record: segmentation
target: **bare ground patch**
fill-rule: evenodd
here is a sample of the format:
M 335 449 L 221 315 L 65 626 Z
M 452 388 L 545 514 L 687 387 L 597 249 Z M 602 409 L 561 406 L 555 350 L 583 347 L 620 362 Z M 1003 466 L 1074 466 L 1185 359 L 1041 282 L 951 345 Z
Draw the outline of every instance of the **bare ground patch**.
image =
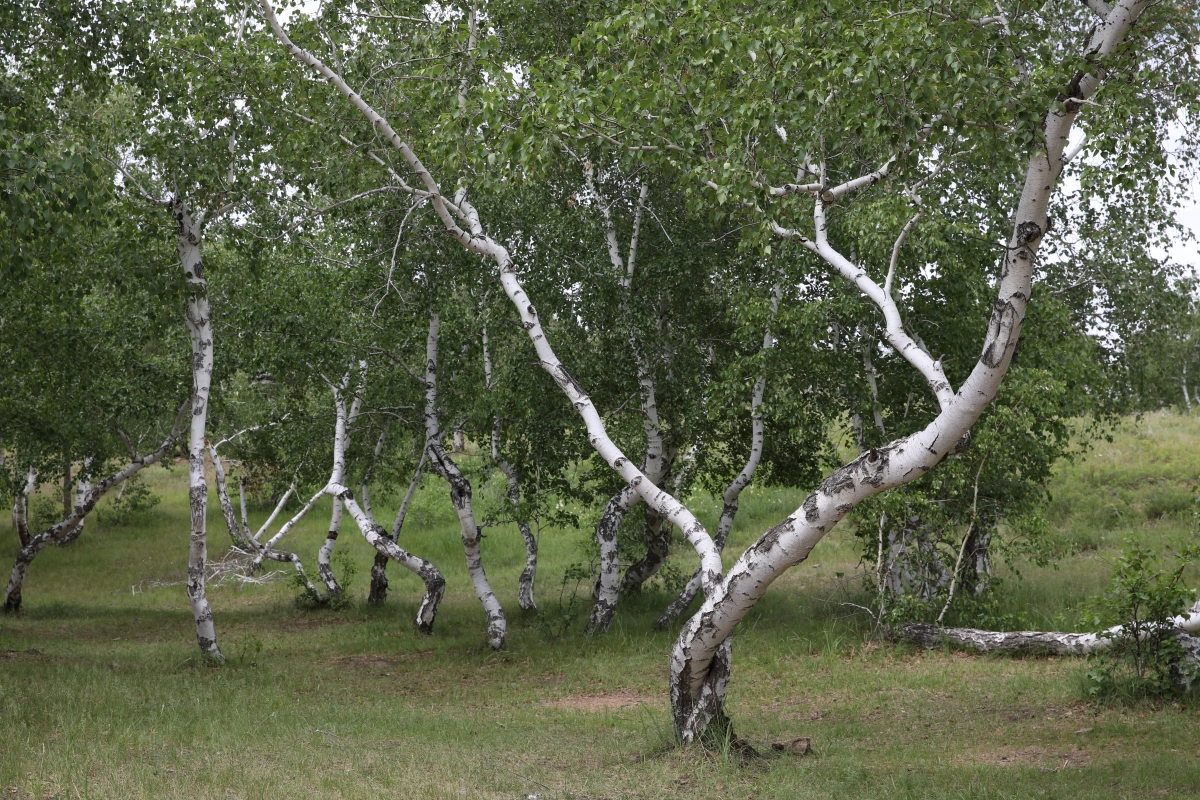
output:
M 628 690 L 617 690 L 612 692 L 600 694 L 574 694 L 544 703 L 547 707 L 577 711 L 592 712 L 614 711 L 649 704 L 655 704 L 661 702 L 661 697 L 653 695 L 639 693 Z
M 1076 748 L 1049 749 L 1034 746 L 1023 748 L 1002 748 L 992 751 L 964 754 L 963 761 L 977 765 L 1000 766 L 1016 766 L 1035 767 L 1050 771 L 1088 766 L 1092 760 L 1092 753 Z

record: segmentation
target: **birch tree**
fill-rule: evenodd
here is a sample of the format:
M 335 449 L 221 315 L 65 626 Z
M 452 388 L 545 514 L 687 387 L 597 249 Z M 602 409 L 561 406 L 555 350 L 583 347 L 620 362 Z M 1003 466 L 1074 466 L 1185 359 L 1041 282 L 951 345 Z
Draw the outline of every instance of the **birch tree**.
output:
M 726 723 L 723 707 L 730 674 L 730 633 L 778 575 L 803 559 L 833 525 L 865 498 L 913 479 L 969 445 L 969 430 L 995 395 L 1010 364 L 1030 297 L 1038 249 L 1049 228 L 1047 209 L 1061 172 L 1071 126 L 1107 76 L 1138 63 L 1124 43 L 1147 4 L 1128 0 L 1105 10 L 1097 22 L 1071 13 L 1029 20 L 1027 30 L 1043 35 L 1042 20 L 1090 29 L 1079 55 L 1088 66 L 1063 65 L 1063 52 L 1016 47 L 1006 15 L 874 16 L 871 9 L 839 8 L 835 14 L 806 20 L 803 14 L 782 28 L 770 27 L 775 6 L 745 10 L 741 25 L 717 24 L 704 10 L 684 5 L 669 14 L 638 7 L 617 18 L 615 37 L 599 38 L 598 75 L 566 79 L 568 104 L 581 132 L 595 131 L 628 147 L 655 151 L 690 164 L 698 195 L 710 190 L 717 202 L 745 203 L 776 236 L 799 244 L 860 290 L 884 317 L 887 342 L 912 365 L 937 400 L 939 411 L 924 429 L 866 453 L 830 474 L 798 510 L 747 550 L 724 578 L 714 541 L 685 506 L 648 480 L 610 440 L 590 398 L 553 353 L 506 247 L 490 235 L 463 189 L 449 197 L 406 139 L 334 70 L 289 39 L 266 0 L 260 0 L 273 34 L 300 62 L 331 82 L 397 150 L 419 182 L 410 191 L 428 200 L 448 232 L 468 250 L 491 258 L 545 368 L 551 373 L 586 424 L 596 451 L 652 505 L 680 527 L 701 557 L 705 604 L 684 627 L 671 658 L 671 695 L 676 732 L 691 741 Z M 1007 150 L 975 143 L 977 154 L 1027 155 L 1010 235 L 1001 257 L 997 294 L 983 338 L 982 353 L 955 391 L 942 363 L 906 331 L 886 278 L 882 284 L 832 242 L 830 216 L 838 202 L 851 203 L 856 194 L 885 191 L 907 173 L 920 177 L 921 159 L 950 158 L 948 147 L 969 145 L 975 129 L 1006 135 Z M 765 126 L 754 112 L 737 115 L 728 138 L 701 122 L 681 145 L 671 113 L 599 118 L 587 86 L 622 87 L 627 96 L 654 91 L 662 112 L 694 99 L 718 104 L 742 102 L 736 92 L 706 93 L 701 87 L 723 73 L 751 91 L 774 89 L 775 81 L 743 81 L 745 72 L 813 64 L 805 49 L 831 66 L 826 84 L 794 99 L 789 118 Z M 916 46 L 925 82 L 884 102 L 871 91 L 880 80 L 895 90 L 892 47 L 905 39 Z M 781 161 L 791 171 L 788 182 L 740 166 L 773 136 L 809 151 Z M 850 163 L 831 162 L 830 116 L 817 113 L 820 108 L 846 115 L 859 142 Z M 813 232 L 804 233 L 781 210 L 807 199 Z M 946 55 L 945 48 L 978 38 L 977 48 Z M 878 41 L 885 51 L 857 66 L 849 57 L 878 51 Z M 1180 32 L 1157 27 L 1150 34 L 1171 37 Z M 760 131 L 747 146 L 740 129 Z M 876 164 L 859 172 L 856 158 Z M 688 57 L 697 52 L 711 54 L 706 61 Z M 760 211 L 769 198 L 783 201 Z M 1047 94 L 1029 87 L 1056 87 Z M 806 137 L 824 130 L 825 139 Z

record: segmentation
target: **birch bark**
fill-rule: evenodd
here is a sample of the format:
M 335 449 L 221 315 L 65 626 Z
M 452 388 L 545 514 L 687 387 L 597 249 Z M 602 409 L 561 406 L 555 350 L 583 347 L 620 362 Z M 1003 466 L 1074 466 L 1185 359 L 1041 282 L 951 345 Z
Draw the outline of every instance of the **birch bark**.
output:
M 1046 652 L 1063 655 L 1088 655 L 1111 647 L 1115 639 L 1121 636 L 1124 630 L 1123 626 L 1114 626 L 1101 633 L 1074 633 L 1035 631 L 998 632 L 967 628 L 951 628 L 925 623 L 909 623 L 894 633 L 929 648 L 939 647 L 947 643 L 984 652 Z M 1200 633 L 1200 602 L 1196 602 L 1187 614 L 1178 616 L 1169 621 L 1169 625 L 1191 642 L 1185 642 L 1186 648 L 1194 660 L 1200 653 L 1200 640 L 1192 635 Z
M 388 537 L 393 543 L 398 543 L 400 533 L 412 500 L 419 486 L 428 457 L 428 450 L 423 448 L 416 470 L 399 508 L 391 531 Z M 385 601 L 389 586 L 386 574 L 387 565 L 389 558 L 385 553 L 377 552 L 372 568 L 372 578 L 367 603 L 380 604 Z
M 526 550 L 526 565 L 518 579 L 518 606 L 524 611 L 537 611 L 535 599 L 535 585 L 538 551 L 538 542 L 520 509 L 520 486 L 519 477 L 515 468 L 500 456 L 499 448 L 500 430 L 500 420 L 498 416 L 493 416 L 493 427 L 491 433 L 491 450 L 492 460 L 504 475 L 508 485 L 508 498 L 513 511 L 515 520 L 524 542 Z M 481 336 L 485 379 L 485 385 L 489 392 L 494 392 L 492 365 L 490 356 L 488 332 L 485 324 L 482 328 Z
M 224 658 L 217 643 L 212 611 L 205 593 L 206 560 L 206 519 L 208 490 L 205 473 L 205 430 L 213 367 L 213 335 L 201 250 L 203 227 L 203 213 L 193 216 L 183 198 L 173 197 L 169 207 L 178 224 L 177 242 L 188 290 L 186 325 L 191 339 L 193 388 L 191 421 L 189 435 L 189 494 L 191 513 L 191 527 L 188 569 L 187 593 L 194 617 L 198 645 L 204 658 L 223 663 Z
M 27 473 L 24 487 L 14 500 L 12 512 L 14 529 L 18 535 L 19 543 L 22 548 L 28 545 L 31 540 L 28 523 L 28 496 L 33 493 L 37 486 L 37 472 L 31 467 Z
M 223 465 L 215 446 L 209 444 L 209 450 L 214 470 L 214 480 L 223 515 L 235 546 L 250 552 L 258 551 L 258 558 L 255 564 L 260 564 L 263 558 L 283 562 L 290 562 L 310 595 L 317 600 L 321 600 L 321 594 L 318 588 L 310 581 L 298 555 L 290 552 L 271 550 L 258 542 L 256 538 L 250 536 L 245 513 L 246 509 L 243 480 L 241 496 L 243 516 L 243 527 L 239 527 L 228 493 Z M 278 506 L 282 507 L 290 493 L 290 489 Z
M 742 556 L 683 629 L 671 655 L 671 700 L 676 733 L 689 742 L 708 733 L 710 724 L 724 722 L 723 699 L 728 680 L 728 664 L 722 656 L 734 628 L 780 574 L 804 559 L 830 528 L 866 497 L 912 480 L 937 465 L 956 448 L 994 397 L 1009 365 L 1029 300 L 1036 252 L 1048 227 L 1047 205 L 1061 172 L 1063 150 L 1076 115 L 1101 82 L 1094 74 L 1080 72 L 1067 88 L 1062 106 L 1047 113 L 1043 126 L 1044 144 L 1031 154 L 1011 238 L 1006 251 L 993 310 L 978 363 L 956 394 L 950 394 L 939 365 L 918 347 L 901 347 L 906 339 L 897 315 L 887 315 L 889 341 L 927 378 L 943 409 L 925 429 L 864 454 L 828 476 L 795 513 L 763 535 Z M 1121 0 L 1094 33 L 1087 51 L 1089 63 L 1102 59 L 1122 41 L 1149 0 Z M 823 244 L 824 198 L 817 196 L 818 242 L 815 248 L 876 302 L 885 306 L 887 298 L 862 272 Z
M 431 312 L 426 354 L 426 405 L 424 417 L 426 444 L 430 466 L 450 486 L 450 498 L 459 519 L 467 570 L 478 598 L 483 606 L 487 619 L 487 638 L 489 645 L 496 650 L 504 649 L 506 636 L 506 619 L 503 609 L 490 586 L 483 566 L 480 547 L 482 535 L 473 515 L 472 504 L 472 490 L 469 482 L 441 446 L 441 435 L 437 403 L 437 387 L 436 383 L 440 319 L 437 311 Z
M 141 470 L 158 462 L 177 443 L 190 404 L 186 403 L 180 407 L 170 433 L 159 449 L 142 458 L 134 458 L 125 468 L 94 485 L 83 498 L 64 519 L 34 536 L 18 552 L 6 589 L 4 606 L 6 611 L 17 611 L 21 608 L 23 583 L 31 563 L 45 546 L 72 531 L 94 507 L 109 489 L 123 482 Z
M 720 555 L 707 532 L 691 512 L 674 498 L 649 481 L 612 441 L 593 402 L 559 359 L 546 337 L 535 308 L 522 287 L 509 251 L 485 233 L 476 210 L 461 192 L 451 201 L 443 195 L 437 181 L 388 121 L 319 59 L 293 43 L 281 26 L 269 0 L 259 0 L 266 21 L 278 40 L 297 60 L 326 78 L 336 90 L 345 96 L 398 151 L 423 188 L 409 186 L 398 174 L 392 177 L 416 197 L 428 200 L 449 234 L 467 250 L 492 259 L 499 269 L 501 283 L 534 347 L 540 364 L 556 382 L 585 424 L 590 442 L 599 455 L 649 504 L 654 506 L 680 529 L 699 554 L 702 565 L 702 584 L 707 593 L 720 581 L 722 567 Z
M 761 408 L 765 394 L 766 380 L 765 368 L 755 382 L 751 400 L 752 433 L 750 454 L 743 468 L 723 492 L 723 508 L 718 524 L 715 542 L 717 548 L 722 551 L 727 541 L 739 509 L 740 494 L 752 481 L 762 457 L 764 441 L 764 420 Z M 700 588 L 699 572 L 692 577 L 680 594 L 668 607 L 655 623 L 655 628 L 661 630 L 666 628 L 688 608 L 694 600 Z M 772 288 L 771 307 L 771 320 L 778 315 L 780 288 L 778 284 Z M 769 327 L 763 336 L 762 352 L 771 351 L 776 341 Z
M 425 593 L 417 613 L 415 623 L 418 629 L 425 633 L 431 632 L 438 606 L 444 594 L 445 582 L 440 572 L 430 563 L 405 551 L 389 538 L 386 531 L 372 520 L 355 501 L 350 489 L 331 482 L 326 489 L 332 495 L 342 500 L 344 506 L 358 525 L 364 537 L 378 551 L 416 574 L 425 584 Z
M 335 389 L 335 400 L 339 409 L 339 425 L 335 439 L 335 451 L 333 471 L 330 482 L 341 484 L 344 480 L 346 466 L 345 461 L 345 453 L 348 442 L 349 431 L 355 422 L 361 409 L 363 388 L 366 379 L 367 365 L 365 361 L 360 361 L 358 366 L 361 374 L 359 388 L 354 397 L 348 415 L 345 412 L 344 395 L 348 388 L 352 372 L 347 372 L 342 381 L 340 391 Z M 340 594 L 342 590 L 332 570 L 332 555 L 339 534 L 343 511 L 341 499 L 335 496 L 332 505 L 331 520 L 326 539 L 319 551 L 317 565 L 318 574 L 330 595 Z

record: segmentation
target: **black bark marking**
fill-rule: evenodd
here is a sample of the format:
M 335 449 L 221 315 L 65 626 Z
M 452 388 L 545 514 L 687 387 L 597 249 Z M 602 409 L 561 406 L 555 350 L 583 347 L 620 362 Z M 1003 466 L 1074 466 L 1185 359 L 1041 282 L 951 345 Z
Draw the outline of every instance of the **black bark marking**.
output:
M 1003 361 L 1006 352 L 1010 345 L 1009 335 L 1012 329 L 1017 312 L 1012 303 L 998 298 L 994 302 L 993 313 L 989 322 L 988 333 L 984 349 L 979 360 L 990 369 L 997 369 Z
M 860 459 L 856 460 L 834 471 L 820 484 L 818 491 L 827 496 L 831 497 L 841 492 L 853 489 L 855 484 L 853 473 Z
M 806 521 L 811 523 L 816 521 L 819 517 L 818 504 L 818 499 L 816 493 L 811 493 L 805 500 L 802 505 L 805 515 Z

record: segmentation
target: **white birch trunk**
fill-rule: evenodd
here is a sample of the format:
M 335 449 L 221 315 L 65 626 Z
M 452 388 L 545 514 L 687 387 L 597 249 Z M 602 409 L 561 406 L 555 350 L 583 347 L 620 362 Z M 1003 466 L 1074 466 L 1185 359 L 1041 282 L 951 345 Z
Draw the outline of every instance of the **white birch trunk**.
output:
M 639 497 L 635 488 L 627 484 L 607 502 L 597 526 L 596 532 L 600 556 L 599 572 L 592 611 L 585 626 L 585 633 L 590 634 L 607 632 L 614 614 L 619 594 L 619 564 L 617 534 L 624 516 Z
M 412 500 L 419 486 L 428 457 L 428 449 L 424 447 L 413 477 L 398 510 L 389 538 L 393 543 L 398 543 L 400 533 Z M 389 559 L 385 553 L 377 552 L 372 568 L 372 579 L 367 603 L 380 604 L 386 600 L 387 592 L 389 586 L 386 574 L 386 569 Z
M 467 250 L 491 258 L 499 268 L 501 284 L 517 312 L 538 356 L 540 364 L 555 381 L 585 423 L 590 441 L 597 452 L 648 503 L 653 505 L 683 532 L 700 556 L 703 570 L 702 581 L 706 591 L 715 586 L 722 576 L 720 556 L 707 532 L 691 512 L 674 498 L 651 483 L 612 441 L 594 404 L 557 356 L 546 338 L 535 308 L 526 294 L 516 274 L 516 267 L 507 248 L 489 237 L 483 229 L 476 210 L 461 192 L 452 202 L 444 196 L 435 178 L 391 125 L 338 75 L 315 56 L 294 44 L 280 25 L 269 0 L 259 0 L 265 18 L 274 35 L 295 58 L 327 79 L 335 89 L 346 97 L 395 148 L 405 161 L 410 172 L 420 180 L 421 187 L 412 187 L 395 171 L 392 179 L 415 197 L 428 200 L 449 234 Z
M 72 504 L 72 509 L 80 506 L 86 494 L 90 491 L 92 486 L 89 473 L 93 460 L 89 455 L 84 461 L 79 472 L 75 483 L 74 500 Z M 78 525 L 58 539 L 57 544 L 61 546 L 65 546 L 73 542 L 83 533 L 86 522 L 86 515 Z
M 178 223 L 178 248 L 187 284 L 187 301 L 186 322 L 192 346 L 192 371 L 193 383 L 192 412 L 189 436 L 189 496 L 191 512 L 191 528 L 188 567 L 187 595 L 193 612 L 199 649 L 206 659 L 223 662 L 224 658 L 217 643 L 212 611 L 205 593 L 206 561 L 206 519 L 208 491 L 205 473 L 205 442 L 206 422 L 213 367 L 213 335 L 201 252 L 203 215 L 192 216 L 185 201 L 179 197 L 171 199 L 170 208 Z
M 223 464 L 215 445 L 209 444 L 208 449 L 213 466 L 218 499 L 233 545 L 242 549 L 253 550 L 248 536 L 243 535 L 243 529 L 239 524 L 232 504 L 227 492 L 226 479 Z M 245 497 L 243 489 L 241 496 L 243 515 L 245 515 Z
M 214 469 L 214 479 L 221 508 L 234 546 L 249 553 L 257 553 L 257 560 L 253 563 L 256 567 L 264 559 L 292 563 L 297 574 L 308 592 L 318 601 L 322 600 L 320 591 L 309 579 L 299 556 L 291 552 L 271 550 L 259 543 L 255 537 L 250 536 L 246 511 L 244 481 L 241 482 L 241 500 L 243 516 L 243 526 L 239 527 L 228 493 L 223 465 L 215 446 L 209 444 L 209 451 Z M 278 506 L 281 507 L 290 493 L 290 489 Z
M 520 483 L 516 469 L 505 460 L 501 459 L 499 449 L 500 427 L 499 417 L 494 415 L 491 436 L 491 450 L 492 460 L 504 475 L 508 485 L 508 498 L 513 510 L 515 520 L 524 542 L 526 550 L 526 565 L 518 579 L 518 605 L 522 611 L 537 611 L 535 596 L 535 586 L 538 552 L 538 542 L 520 509 Z M 494 391 L 492 365 L 490 357 L 488 332 L 485 324 L 481 336 L 485 378 L 485 385 L 490 392 Z
M 804 560 L 826 532 L 862 500 L 881 491 L 907 483 L 937 465 L 959 445 L 996 394 L 1009 365 L 1030 297 L 1035 256 L 1047 227 L 1047 206 L 1061 172 L 1063 151 L 1072 123 L 1083 103 L 1099 86 L 1099 78 L 1084 73 L 1069 85 L 1063 110 L 1049 112 L 1044 120 L 1045 148 L 1031 154 L 1013 233 L 1004 257 L 998 292 L 980 358 L 957 394 L 945 397 L 949 389 L 939 366 L 914 344 L 904 332 L 897 315 L 887 314 L 889 340 L 926 378 L 942 405 L 941 413 L 923 430 L 868 452 L 829 475 L 793 515 L 764 534 L 739 560 L 682 630 L 671 656 L 671 698 L 676 733 L 687 742 L 704 735 L 712 722 L 724 722 L 723 700 L 729 676 L 724 654 L 734 627 L 749 612 L 779 575 Z M 1097 30 L 1088 49 L 1090 58 L 1103 57 L 1118 45 L 1149 0 L 1122 0 Z M 823 200 L 817 197 L 818 242 L 813 248 L 862 288 L 870 298 L 885 307 L 887 300 L 861 269 L 847 263 L 825 242 Z
M 335 401 L 338 405 L 339 419 L 335 440 L 335 452 L 333 470 L 330 482 L 340 484 L 344 481 L 345 469 L 345 453 L 348 442 L 349 430 L 356 420 L 361 409 L 363 389 L 366 377 L 367 366 L 365 361 L 359 361 L 360 379 L 359 389 L 355 394 L 348 415 L 345 409 L 344 394 L 348 387 L 351 379 L 351 372 L 347 372 L 342 382 L 340 391 L 335 390 Z M 343 511 L 341 500 L 335 496 L 332 505 L 331 520 L 326 539 L 318 553 L 317 572 L 330 595 L 340 594 L 341 588 L 332 570 L 332 555 L 339 534 Z
M 727 541 L 739 509 L 740 494 L 752 481 L 762 457 L 764 442 L 764 422 L 761 408 L 765 394 L 766 379 L 765 370 L 757 379 L 754 386 L 751 401 L 752 436 L 750 453 L 744 467 L 723 492 L 723 507 L 716 534 L 715 543 L 718 549 L 722 551 Z M 666 628 L 688 608 L 694 600 L 700 588 L 700 581 L 698 571 L 692 577 L 680 594 L 668 607 L 655 623 L 655 628 L 661 630 Z M 772 320 L 778 315 L 780 288 L 777 284 L 772 290 L 771 315 Z M 762 352 L 773 348 L 776 341 L 768 327 L 763 339 Z
M 27 472 L 26 481 L 22 490 L 15 498 L 12 513 L 14 529 L 18 535 L 19 543 L 22 548 L 28 545 L 31 538 L 28 525 L 28 497 L 33 493 L 37 486 L 37 472 L 31 467 Z
M 384 529 L 373 521 L 356 502 L 351 491 L 345 487 L 331 482 L 326 490 L 332 495 L 341 499 L 346 509 L 357 524 L 365 539 L 380 553 L 408 569 L 421 578 L 425 585 L 425 594 L 419 607 L 415 622 L 418 629 L 426 633 L 431 632 L 438 606 L 444 594 L 445 582 L 440 572 L 432 564 L 409 553 L 391 540 Z
M 141 470 L 158 462 L 177 442 L 190 404 L 186 403 L 178 411 L 171 432 L 158 450 L 140 459 L 134 458 L 125 468 L 94 485 L 82 499 L 64 519 L 41 532 L 20 549 L 14 564 L 6 590 L 4 606 L 7 611 L 17 611 L 21 608 L 23 583 L 30 565 L 40 551 L 48 544 L 71 532 L 89 513 L 109 489 L 131 477 Z
M 426 355 L 426 407 L 424 417 L 427 450 L 431 467 L 450 486 L 450 497 L 459 519 L 467 570 L 478 598 L 483 606 L 487 619 L 487 638 L 489 645 L 496 650 L 504 649 L 506 637 L 506 619 L 503 609 L 490 586 L 483 566 L 480 547 L 482 536 L 473 516 L 471 486 L 452 459 L 445 452 L 440 442 L 441 436 L 437 406 L 437 390 L 436 385 L 438 342 L 440 327 L 439 314 L 435 311 L 431 313 Z
M 911 640 L 927 648 L 936 648 L 948 644 L 983 652 L 1030 653 L 1051 653 L 1061 655 L 1084 656 L 1105 650 L 1124 635 L 1124 626 L 1114 626 L 1101 633 L 1076 633 L 1033 631 L 998 632 L 967 628 L 947 628 L 925 623 L 910 623 L 892 632 L 892 636 Z M 1200 664 L 1200 637 L 1195 636 L 1200 630 L 1200 601 L 1186 613 L 1167 622 L 1181 644 L 1192 669 L 1179 676 L 1186 688 L 1190 688 Z
M 302 508 L 299 512 L 284 524 L 276 534 L 268 540 L 264 546 L 268 550 L 273 549 L 286 534 L 306 516 L 320 498 L 326 494 L 326 490 L 323 486 Z M 272 515 L 272 519 L 283 506 L 287 499 L 285 495 Z M 264 525 L 253 539 L 258 542 L 268 525 Z M 262 561 L 261 557 L 256 556 L 255 566 L 261 565 Z

